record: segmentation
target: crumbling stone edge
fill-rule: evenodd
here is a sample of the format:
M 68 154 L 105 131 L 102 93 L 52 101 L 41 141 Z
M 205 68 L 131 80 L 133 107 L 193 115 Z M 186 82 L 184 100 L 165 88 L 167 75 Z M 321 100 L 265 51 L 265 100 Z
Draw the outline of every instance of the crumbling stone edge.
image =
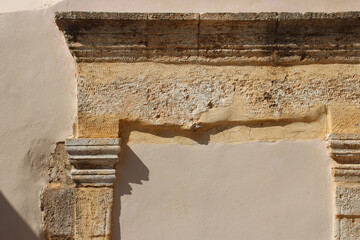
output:
M 113 188 L 115 177 L 115 165 L 118 160 L 118 155 L 120 151 L 120 138 L 74 138 L 66 140 L 65 147 L 61 148 L 62 152 L 61 155 L 68 154 L 68 164 L 71 164 L 72 168 L 70 172 L 73 183 L 60 182 L 50 183 L 47 188 L 43 191 L 41 198 L 41 209 L 43 213 L 43 238 L 55 240 L 86 239 L 111 239 L 113 199 L 114 192 Z

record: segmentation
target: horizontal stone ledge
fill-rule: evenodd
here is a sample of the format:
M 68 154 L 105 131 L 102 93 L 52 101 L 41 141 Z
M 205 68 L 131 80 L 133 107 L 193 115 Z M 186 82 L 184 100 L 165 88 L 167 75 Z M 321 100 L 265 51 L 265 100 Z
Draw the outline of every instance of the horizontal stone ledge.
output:
M 126 62 L 149 61 L 169 63 L 186 62 L 198 62 L 206 64 L 242 64 L 246 65 L 263 64 L 300 64 L 323 63 L 360 63 L 360 12 L 332 13 L 207 13 L 202 14 L 192 13 L 122 13 L 62 12 L 56 14 L 56 23 L 65 34 L 70 50 L 79 62 L 103 61 L 108 62 Z
M 354 161 L 359 159 L 360 157 L 360 149 L 332 149 L 330 150 L 330 154 L 334 159 L 341 160 L 354 160 Z
M 332 168 L 334 179 L 335 182 L 347 182 L 360 183 L 360 164 L 334 164 L 334 165 Z
M 72 169 L 71 172 L 72 175 L 115 175 L 115 169 L 84 169 L 80 170 L 76 169 Z
M 73 163 L 80 162 L 105 162 L 103 163 L 107 162 L 111 163 L 116 162 L 118 158 L 117 154 L 99 154 L 95 155 L 69 155 L 69 158 L 70 162 L 75 162 Z
M 68 12 L 56 12 L 56 19 L 91 19 L 128 20 L 146 20 L 150 19 L 157 20 L 161 19 L 183 20 L 213 20 L 217 21 L 230 20 L 246 20 L 250 21 L 257 20 L 286 20 L 319 19 L 360 19 L 360 12 L 356 11 L 327 13 L 323 12 L 307 12 L 303 13 L 295 12 L 261 12 L 257 13 L 253 12 L 247 12 L 233 13 L 229 12 L 217 13 L 205 13 L 201 14 L 197 13 L 174 13 L 164 12 L 160 13 L 122 12 L 91 12 L 72 11 Z
M 112 187 L 114 184 L 115 178 L 116 178 L 115 174 L 111 175 L 72 175 L 71 177 L 74 182 L 78 187 L 85 186 L 98 186 L 96 187 L 103 186 Z
M 329 140 L 360 140 L 360 133 L 332 133 L 330 134 L 326 137 L 328 141 Z
M 65 143 L 67 147 L 68 146 L 97 146 L 120 145 L 120 139 L 118 138 L 74 138 L 72 139 L 67 139 Z
M 70 155 L 81 154 L 93 155 L 98 154 L 109 154 L 116 153 L 120 151 L 120 146 L 115 145 L 93 146 L 90 145 L 86 146 L 73 146 L 70 145 L 66 146 L 66 150 Z

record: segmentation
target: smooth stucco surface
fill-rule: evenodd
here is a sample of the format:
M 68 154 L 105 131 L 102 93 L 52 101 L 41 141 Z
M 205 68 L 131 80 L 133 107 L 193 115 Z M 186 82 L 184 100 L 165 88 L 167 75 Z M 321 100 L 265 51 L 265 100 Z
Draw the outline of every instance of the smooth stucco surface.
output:
M 328 157 L 324 143 L 320 141 L 285 141 L 274 143 L 216 144 L 191 146 L 135 144 L 125 148 L 121 155 L 122 162 L 118 166 L 118 177 L 116 186 L 115 239 L 139 240 L 144 239 L 206 239 L 289 240 L 326 240 L 331 239 L 332 219 L 332 184 L 330 172 L 331 159 Z
M 309 0 L 242 0 L 238 1 L 234 0 L 225 0 L 221 1 L 213 0 L 202 0 L 198 1 L 186 0 L 181 1 L 175 0 L 134 0 L 130 1 L 122 0 L 108 0 L 104 1 L 94 0 L 65 0 L 64 10 L 108 11 L 118 11 L 137 12 L 141 11 L 158 12 L 253 12 L 288 11 L 292 12 L 323 11 L 327 12 L 342 11 L 353 11 L 360 10 L 360 2 L 356 0 L 319 0 L 315 1 Z M 2 0 L 0 6 L 0 12 L 4 12 L 24 10 L 33 10 L 47 7 L 61 1 L 59 0 L 14 0 L 10 1 Z
M 76 87 L 74 63 L 61 33 L 57 30 L 53 21 L 53 11 L 43 11 L 23 12 L 0 15 L 0 114 L 0 189 L 2 196 L 8 204 L 0 204 L 0 212 L 17 213 L 35 234 L 39 234 L 41 221 L 40 206 L 40 192 L 47 182 L 47 163 L 50 158 L 50 153 L 54 151 L 56 142 L 63 141 L 72 134 L 72 125 L 75 120 L 76 104 Z M 6 235 L 2 236 L 12 228 L 13 234 L 21 232 L 23 228 L 10 224 L 0 225 L 0 239 L 22 239 L 20 238 L 10 238 Z M 13 217 L 0 214 L 1 222 Z

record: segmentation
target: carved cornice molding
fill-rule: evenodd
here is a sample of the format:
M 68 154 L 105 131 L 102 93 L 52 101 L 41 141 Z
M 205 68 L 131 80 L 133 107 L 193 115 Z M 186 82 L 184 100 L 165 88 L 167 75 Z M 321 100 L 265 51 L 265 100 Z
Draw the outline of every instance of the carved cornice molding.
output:
M 115 170 L 114 165 L 117 161 L 120 150 L 120 139 L 114 138 L 77 138 L 66 140 L 66 150 L 69 156 L 69 161 L 73 167 L 71 171 L 71 177 L 76 184 L 80 186 L 113 186 L 115 178 Z
M 174 63 L 185 62 L 192 62 L 216 64 L 237 64 L 241 65 L 256 64 L 284 64 L 335 63 L 360 63 L 360 12 L 324 13 L 220 13 L 207 13 L 203 14 L 189 13 L 116 13 L 94 12 L 61 12 L 56 14 L 56 22 L 59 28 L 64 32 L 71 51 L 77 61 L 91 62 L 95 61 L 112 62 L 128 62 L 149 61 Z

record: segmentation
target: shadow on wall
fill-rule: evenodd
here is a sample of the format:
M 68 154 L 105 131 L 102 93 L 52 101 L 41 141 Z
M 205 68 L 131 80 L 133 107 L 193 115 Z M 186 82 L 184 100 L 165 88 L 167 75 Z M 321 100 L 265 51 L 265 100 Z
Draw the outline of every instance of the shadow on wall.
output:
M 142 184 L 142 181 L 149 181 L 149 169 L 145 165 L 133 151 L 125 144 L 123 143 L 119 158 L 120 162 L 116 167 L 117 175 L 114 190 L 114 219 L 113 240 L 120 240 L 121 238 L 120 220 L 121 208 L 121 197 L 124 195 L 131 195 L 132 189 L 130 183 L 137 184 Z
M 7 200 L 4 195 L 0 191 L 0 240 L 18 240 L 22 239 L 31 240 L 35 240 L 40 239 L 36 235 L 16 211 Z M 26 201 L 26 199 L 23 200 Z

